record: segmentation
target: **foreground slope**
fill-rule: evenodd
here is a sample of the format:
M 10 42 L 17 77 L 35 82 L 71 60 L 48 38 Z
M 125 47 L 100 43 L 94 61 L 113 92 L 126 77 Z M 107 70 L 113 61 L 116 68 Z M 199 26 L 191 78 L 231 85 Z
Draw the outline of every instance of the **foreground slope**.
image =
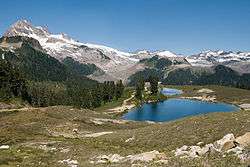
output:
M 7 149 L 0 149 L 0 165 L 5 166 L 74 166 L 130 166 L 133 164 L 140 166 L 235 166 L 247 166 L 248 162 L 242 162 L 234 154 L 227 154 L 224 156 L 220 153 L 211 153 L 195 159 L 175 157 L 172 151 L 184 145 L 196 145 L 199 141 L 205 144 L 212 143 L 229 133 L 233 133 L 237 137 L 246 133 L 250 128 L 250 111 L 243 111 L 228 113 L 216 113 L 186 118 L 175 121 L 165 123 L 155 124 L 143 122 L 132 122 L 120 120 L 118 116 L 98 111 L 79 109 L 75 109 L 71 107 L 56 106 L 45 108 L 32 108 L 16 110 L 1 110 L 0 115 L 0 130 L 1 144 L 11 147 Z M 156 160 L 145 162 L 145 161 L 125 162 L 109 162 L 93 164 L 94 157 L 112 154 L 118 154 L 122 156 L 135 155 L 155 150 L 165 154 L 167 159 L 163 165 Z M 214 90 L 218 99 L 226 102 L 243 103 L 250 103 L 249 91 L 240 89 L 212 86 L 207 88 Z M 186 92 L 183 96 L 190 96 L 195 95 L 195 92 L 203 87 L 189 87 L 180 87 Z

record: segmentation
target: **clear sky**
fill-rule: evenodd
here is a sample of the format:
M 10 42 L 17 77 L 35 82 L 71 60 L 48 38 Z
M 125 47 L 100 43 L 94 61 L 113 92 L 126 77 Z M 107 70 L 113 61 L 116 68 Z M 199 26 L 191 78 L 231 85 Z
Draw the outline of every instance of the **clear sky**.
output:
M 63 32 L 82 42 L 87 42 L 107 45 L 125 51 L 133 51 L 142 49 L 157 50 L 168 50 L 186 55 L 199 52 L 203 50 L 214 50 L 218 49 L 238 51 L 250 51 L 250 0 L 1 0 L 0 4 L 1 8 L 0 13 L 0 34 L 3 34 L 6 29 L 14 22 L 19 19 L 26 19 L 30 21 L 35 25 L 46 25 L 52 33 L 58 33 Z

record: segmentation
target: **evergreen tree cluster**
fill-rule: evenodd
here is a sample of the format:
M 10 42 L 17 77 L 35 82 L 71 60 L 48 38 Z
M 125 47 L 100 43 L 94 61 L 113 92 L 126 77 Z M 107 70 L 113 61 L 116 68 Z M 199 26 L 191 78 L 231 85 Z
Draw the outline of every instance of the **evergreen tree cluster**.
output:
M 198 74 L 193 72 L 189 69 L 180 69 L 173 71 L 168 74 L 168 77 L 163 80 L 163 84 L 182 85 L 216 85 L 229 86 L 241 88 L 246 89 L 250 89 L 250 74 L 243 74 L 241 75 L 236 72 L 230 68 L 222 65 L 217 65 L 214 69 L 214 73 L 208 73 L 202 72 L 204 73 Z
M 135 95 L 136 99 L 141 100 L 142 100 L 143 97 L 142 97 L 145 85 L 145 83 L 143 79 L 141 77 L 141 80 L 140 78 L 136 84 L 136 91 Z
M 116 83 L 113 81 L 108 81 L 104 83 L 100 83 L 94 82 L 91 86 L 80 82 L 85 80 L 72 80 L 63 82 L 55 81 L 37 81 L 29 80 L 21 74 L 20 70 L 7 61 L 0 60 L 0 100 L 7 100 L 14 97 L 19 97 L 28 102 L 33 106 L 41 107 L 57 105 L 68 105 L 85 108 L 95 108 L 100 106 L 105 103 L 115 100 L 121 97 L 124 91 L 124 86 L 121 80 Z
M 158 78 L 154 76 L 150 76 L 149 80 L 150 84 L 150 90 L 152 95 L 154 95 L 158 93 L 158 83 L 159 79 Z
M 0 100 L 4 100 L 9 99 L 13 97 L 25 97 L 26 95 L 26 84 L 25 80 L 19 71 L 7 61 L 1 60 L 0 63 Z
M 70 57 L 66 57 L 63 61 L 63 63 L 68 69 L 70 71 L 74 72 L 74 73 L 79 75 L 84 76 L 90 75 L 97 71 L 99 72 L 103 72 L 102 70 L 98 68 L 95 64 L 82 64 L 77 61 L 76 61 Z

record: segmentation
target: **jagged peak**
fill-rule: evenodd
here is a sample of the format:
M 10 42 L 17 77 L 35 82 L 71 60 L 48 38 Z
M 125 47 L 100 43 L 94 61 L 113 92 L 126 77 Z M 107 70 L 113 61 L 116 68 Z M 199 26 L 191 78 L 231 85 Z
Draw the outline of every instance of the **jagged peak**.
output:
M 15 23 L 11 25 L 9 29 L 4 33 L 4 36 L 28 36 L 28 35 L 33 33 L 41 35 L 41 36 L 48 35 L 49 33 L 48 29 L 44 27 L 38 26 L 40 27 L 37 27 L 33 26 L 31 22 L 25 19 L 22 19 L 15 22 Z

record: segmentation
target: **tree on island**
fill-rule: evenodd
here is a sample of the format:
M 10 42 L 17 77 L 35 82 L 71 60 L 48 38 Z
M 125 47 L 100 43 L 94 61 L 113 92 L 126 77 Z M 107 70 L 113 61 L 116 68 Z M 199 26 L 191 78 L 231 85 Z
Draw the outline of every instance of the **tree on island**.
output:
M 149 78 L 150 86 L 151 94 L 153 94 L 153 95 L 158 93 L 158 83 L 159 79 L 158 78 L 154 76 L 150 76 Z
M 144 89 L 145 83 L 143 79 L 139 79 L 139 80 L 136 85 L 136 92 L 135 96 L 138 100 L 142 100 L 142 94 Z

